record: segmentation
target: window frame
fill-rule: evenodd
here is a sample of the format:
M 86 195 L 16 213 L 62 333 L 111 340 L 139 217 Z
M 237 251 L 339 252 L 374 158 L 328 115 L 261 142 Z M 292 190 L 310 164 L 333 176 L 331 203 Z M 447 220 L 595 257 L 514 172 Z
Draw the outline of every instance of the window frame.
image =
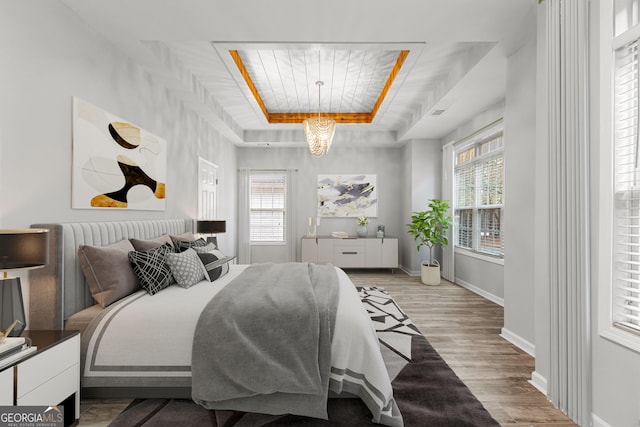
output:
M 249 175 L 249 244 L 257 246 L 260 245 L 286 245 L 288 229 L 287 224 L 287 190 L 288 184 L 287 179 L 287 175 L 285 171 L 252 171 Z M 253 206 L 254 196 L 254 178 L 263 177 L 265 184 L 270 176 L 275 180 L 278 179 L 282 181 L 282 191 L 281 193 L 282 207 L 265 207 L 257 208 Z M 278 228 L 282 228 L 281 239 L 254 239 L 253 212 L 266 212 L 281 213 L 281 219 L 282 225 Z
M 599 241 L 598 250 L 599 267 L 598 280 L 598 332 L 600 336 L 636 352 L 640 353 L 640 334 L 615 325 L 614 293 L 616 288 L 616 216 L 615 208 L 616 190 L 616 169 L 615 165 L 616 127 L 615 97 L 616 83 L 616 51 L 634 40 L 640 40 L 640 24 L 622 31 L 614 37 L 614 23 L 619 23 L 620 10 L 615 10 L 613 1 L 601 1 L 600 6 L 600 23 L 601 27 L 599 44 L 600 64 L 599 123 L 599 147 L 598 151 L 600 172 L 598 189 L 600 200 L 598 204 L 598 237 Z M 636 99 L 640 99 L 640 95 L 636 93 Z M 640 72 L 640 62 L 637 67 Z
M 453 167 L 454 187 L 454 194 L 453 213 L 454 219 L 453 242 L 455 252 L 496 263 L 503 264 L 504 256 L 504 196 L 505 181 L 504 168 L 505 159 L 504 152 L 504 130 L 500 120 L 499 126 L 491 126 L 487 131 L 464 143 L 459 143 L 454 146 L 454 163 Z M 498 158 L 502 159 L 502 204 L 486 205 L 481 204 L 482 186 L 482 175 L 483 167 L 487 162 Z M 500 254 L 480 249 L 481 232 L 479 227 L 481 211 L 489 209 L 500 209 Z M 473 194 L 468 200 L 473 200 L 473 205 L 466 204 L 462 206 L 458 205 L 459 200 L 458 171 L 471 170 Z M 471 211 L 471 246 L 460 245 L 460 234 L 461 228 L 459 211 Z M 491 143 L 495 140 L 499 141 L 499 148 L 482 153 L 482 149 L 487 143 Z M 464 161 L 458 163 L 459 159 Z

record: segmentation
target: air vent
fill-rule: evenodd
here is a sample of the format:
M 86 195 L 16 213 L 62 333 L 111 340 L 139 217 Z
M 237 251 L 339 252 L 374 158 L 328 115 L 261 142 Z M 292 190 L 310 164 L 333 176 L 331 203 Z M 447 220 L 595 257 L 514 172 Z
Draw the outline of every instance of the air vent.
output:
M 446 111 L 442 109 L 437 109 L 439 110 L 434 110 L 431 115 L 433 116 L 437 116 L 441 115 Z

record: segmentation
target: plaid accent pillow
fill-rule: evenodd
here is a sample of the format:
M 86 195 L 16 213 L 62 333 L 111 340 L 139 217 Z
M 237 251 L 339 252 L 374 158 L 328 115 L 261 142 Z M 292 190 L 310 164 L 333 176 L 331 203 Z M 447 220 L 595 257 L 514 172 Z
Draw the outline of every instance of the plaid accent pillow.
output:
M 215 249 L 210 251 L 201 253 L 197 251 L 197 255 L 204 266 L 205 270 L 205 278 L 212 282 L 227 274 L 229 270 L 229 263 L 234 257 L 227 257 L 220 251 Z
M 193 246 L 192 248 L 195 252 L 200 253 L 210 252 L 216 249 L 216 247 L 214 243 L 208 243 L 204 246 Z
M 153 295 L 174 283 L 175 281 L 170 269 L 166 262 L 166 255 L 175 252 L 170 244 L 166 243 L 156 248 L 151 249 L 144 251 L 133 251 L 129 252 L 128 257 L 130 263 L 142 287 L 151 295 Z
M 204 279 L 205 277 L 204 267 L 197 254 L 193 249 L 190 248 L 185 251 L 180 253 L 167 253 L 166 257 L 166 261 L 178 285 L 184 288 L 188 288 Z
M 207 245 L 207 241 L 202 238 L 192 241 L 180 240 L 173 240 L 174 246 L 177 252 L 182 252 L 190 248 L 199 247 L 203 247 Z

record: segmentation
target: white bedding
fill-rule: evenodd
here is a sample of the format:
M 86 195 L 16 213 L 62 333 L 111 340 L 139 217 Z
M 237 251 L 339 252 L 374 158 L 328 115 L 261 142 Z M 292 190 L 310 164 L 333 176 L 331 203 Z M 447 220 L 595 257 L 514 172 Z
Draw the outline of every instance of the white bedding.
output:
M 83 356 L 85 360 L 82 378 L 82 387 L 190 387 L 191 373 L 191 352 L 195 327 L 202 309 L 216 293 L 243 271 L 246 265 L 231 265 L 228 274 L 214 282 L 203 281 L 187 289 L 172 285 L 152 297 L 142 290 L 110 306 L 83 332 Z M 375 330 L 363 306 L 352 282 L 342 270 L 336 268 L 339 279 L 339 297 L 334 336 L 331 349 L 332 359 L 330 390 L 338 394 L 344 391 L 361 396 L 372 412 L 373 421 L 389 425 L 403 425 L 395 403 L 389 378 L 380 350 Z

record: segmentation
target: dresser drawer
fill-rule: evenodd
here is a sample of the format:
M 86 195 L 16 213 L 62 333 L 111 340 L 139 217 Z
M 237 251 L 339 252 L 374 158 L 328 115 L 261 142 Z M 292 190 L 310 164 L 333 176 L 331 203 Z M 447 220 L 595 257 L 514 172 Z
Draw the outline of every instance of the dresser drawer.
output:
M 347 239 L 334 242 L 334 265 L 341 267 L 363 267 L 365 264 L 365 247 L 364 242 L 358 239 Z

